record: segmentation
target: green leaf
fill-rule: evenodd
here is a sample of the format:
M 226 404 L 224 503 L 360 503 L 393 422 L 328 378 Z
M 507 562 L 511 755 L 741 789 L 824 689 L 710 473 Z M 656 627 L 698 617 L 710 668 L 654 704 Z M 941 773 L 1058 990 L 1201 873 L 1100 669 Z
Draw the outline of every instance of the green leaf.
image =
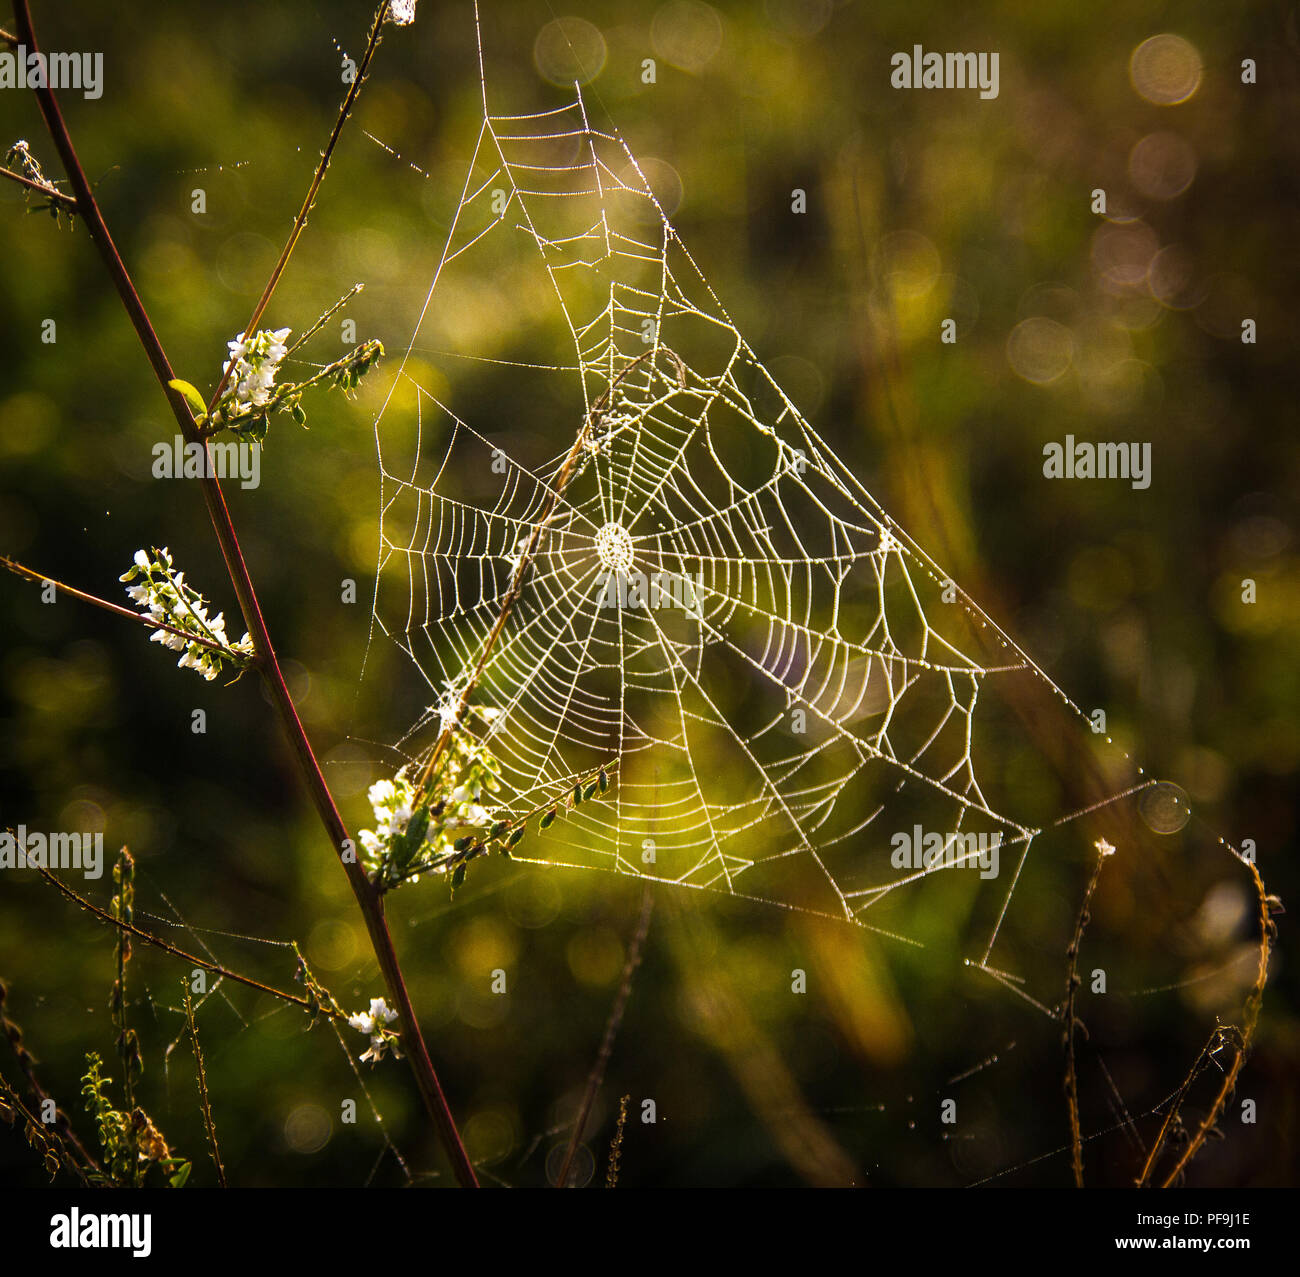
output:
M 169 1183 L 172 1188 L 178 1189 L 184 1186 L 188 1179 L 192 1168 L 192 1163 L 187 1161 L 173 1174 L 169 1178 Z
M 169 387 L 182 395 L 190 407 L 197 422 L 201 424 L 206 420 L 206 403 L 197 388 L 189 382 L 182 379 L 174 379 L 168 382 Z
M 542 815 L 539 826 L 543 831 L 551 826 L 558 817 L 558 809 L 554 807 Z
M 454 891 L 462 885 L 466 879 L 467 869 L 467 865 L 463 862 L 458 864 L 453 872 L 451 882 L 451 889 Z
M 404 868 L 409 864 L 423 843 L 430 819 L 429 809 L 424 805 L 410 820 L 405 831 L 391 842 L 392 860 L 397 867 Z
M 589 800 L 593 798 L 597 792 L 599 786 L 597 781 L 593 781 L 588 785 L 583 794 L 584 800 Z
M 453 850 L 460 852 L 467 850 L 471 845 L 473 841 L 472 837 L 467 835 L 455 839 L 453 843 Z
M 518 844 L 524 836 L 526 831 L 524 826 L 521 826 L 513 831 L 507 840 L 506 844 L 506 848 L 512 848 Z

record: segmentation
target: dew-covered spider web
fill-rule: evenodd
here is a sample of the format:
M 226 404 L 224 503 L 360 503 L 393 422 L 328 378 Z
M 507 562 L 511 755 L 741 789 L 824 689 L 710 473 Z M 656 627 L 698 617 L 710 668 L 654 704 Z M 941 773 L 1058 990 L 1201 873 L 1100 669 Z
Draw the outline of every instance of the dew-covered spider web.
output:
M 843 966 L 837 1024 L 881 1026 L 848 1002 L 894 972 L 859 964 L 861 948 L 897 959 L 918 1039 L 890 1065 L 850 1063 L 859 1092 L 803 1095 L 701 931 L 665 941 L 686 991 L 708 1007 L 708 1045 L 735 1062 L 737 1080 L 789 1162 L 810 1182 L 851 1182 L 823 1146 L 832 1130 L 875 1182 L 1064 1182 L 1076 1150 L 1095 1180 L 1174 1177 L 1225 1112 L 1215 1093 L 1240 1063 L 1258 1012 L 1268 955 L 1268 905 L 1250 856 L 1206 828 L 1179 787 L 1148 775 L 884 509 L 859 473 L 868 459 L 829 444 L 769 373 L 680 239 L 643 166 L 592 95 L 576 87 L 542 110 L 498 114 L 479 41 L 482 119 L 431 282 L 400 346 L 399 370 L 374 426 L 380 466 L 379 557 L 370 634 L 397 645 L 424 686 L 393 754 L 414 769 L 450 731 L 491 752 L 501 771 L 491 817 L 528 821 L 509 882 L 542 866 L 603 870 L 675 899 L 694 892 L 753 904 L 822 961 L 819 996 Z M 305 973 L 297 941 L 191 922 L 144 869 L 137 923 L 203 961 L 268 967 L 258 1000 L 221 974 L 193 1002 L 206 1034 L 254 1064 L 256 1035 L 299 1033 Z M 344 1058 L 330 1087 L 359 1099 L 368 1123 L 367 1182 L 438 1180 L 412 1133 L 383 1117 L 392 1078 L 359 1065 L 367 1037 L 335 1019 L 327 1023 Z M 550 1174 L 542 1148 L 568 1142 L 571 1112 L 524 1116 L 518 1140 L 472 1157 L 486 1182 L 534 1182 Z M 372 960 L 335 924 L 313 932 L 344 1010 L 364 1007 L 380 986 Z M 613 1053 L 618 1088 L 668 1089 L 675 1048 L 642 1034 L 653 1063 Z M 434 912 L 405 916 L 413 971 L 434 947 L 429 924 L 473 911 L 475 897 L 439 893 Z M 297 1096 L 284 1124 L 291 1153 L 317 1152 L 330 1127 L 325 1108 Z M 146 986 L 143 998 L 169 1070 L 184 1039 L 183 1008 Z M 439 992 L 475 1029 L 502 1023 L 450 977 Z M 1061 1028 L 1076 1043 L 1074 1139 L 1062 1115 Z M 521 1003 L 517 1033 L 535 1032 L 548 1013 Z M 926 1019 L 971 1030 L 969 1039 L 925 1034 Z M 1118 884 L 1089 919 L 1103 866 Z M 935 1128 L 934 1115 L 951 1100 L 962 1115 L 951 1130 Z M 569 1017 L 577 1057 L 588 1045 L 578 1010 Z M 1164 1069 L 1166 1040 L 1190 1053 Z M 366 134 L 427 182 L 429 173 Z M 554 807 L 561 815 L 542 833 L 537 815 Z M 444 973 L 464 959 L 449 943 Z
M 482 120 L 440 257 L 375 428 L 381 475 L 380 548 L 372 628 L 408 654 L 428 696 L 397 750 L 415 768 L 446 733 L 464 733 L 501 765 L 493 816 L 516 821 L 557 805 L 562 815 L 542 834 L 533 818 L 513 859 L 617 874 L 841 920 L 908 948 L 941 947 L 974 979 L 997 982 L 1040 1016 L 1060 1020 L 1075 899 L 1065 908 L 1061 943 L 1044 955 L 1032 920 L 1044 912 L 1044 863 L 1072 865 L 1082 893 L 1099 844 L 1137 856 L 1175 834 L 1206 853 L 1186 879 L 1190 897 L 1235 874 L 1242 901 L 1240 853 L 1198 824 L 1181 789 L 1148 776 L 882 508 L 853 463 L 827 442 L 762 364 L 677 233 L 642 165 L 594 98 L 577 85 L 540 110 L 498 114 L 479 42 Z M 1258 941 L 1231 944 L 1223 933 L 1191 980 L 1214 979 L 1225 1006 L 1249 991 Z M 1108 1073 L 1093 1128 L 1133 1133 L 1134 1120 Z M 1179 988 L 1186 964 L 1160 988 Z
M 1156 783 L 1120 755 L 1100 762 L 1086 716 L 884 511 L 853 469 L 823 439 L 759 361 L 680 239 L 632 151 L 611 125 L 596 125 L 578 85 L 561 105 L 528 114 L 494 114 L 483 74 L 483 122 L 442 254 L 395 383 L 415 394 L 390 398 L 375 424 L 383 484 L 374 626 L 408 652 L 429 686 L 429 706 L 408 739 L 424 746 L 444 728 L 475 734 L 502 764 L 501 813 L 516 816 L 565 797 L 604 768 L 615 783 L 519 850 L 517 858 L 605 870 L 827 914 L 907 940 L 893 921 L 898 899 L 936 873 L 956 875 L 988 895 L 968 957 L 998 979 L 997 935 L 1044 833 L 1137 794 L 1158 831 L 1186 824 L 1185 795 Z M 1050 812 L 1018 810 L 1014 786 L 981 765 L 984 740 L 1015 727 L 1032 742 L 1046 692 L 1087 754 L 1084 802 Z

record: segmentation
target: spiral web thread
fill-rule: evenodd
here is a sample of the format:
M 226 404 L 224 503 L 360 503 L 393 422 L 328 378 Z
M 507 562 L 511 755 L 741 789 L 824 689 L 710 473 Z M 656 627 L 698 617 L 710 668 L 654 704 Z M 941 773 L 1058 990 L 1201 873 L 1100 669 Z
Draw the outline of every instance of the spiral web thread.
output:
M 472 163 L 396 384 L 415 394 L 414 420 L 392 393 L 375 422 L 381 473 L 380 555 L 372 627 L 407 651 L 430 688 L 430 704 L 404 743 L 451 723 L 480 737 L 502 765 L 501 814 L 516 816 L 563 797 L 603 766 L 616 777 L 607 794 L 574 807 L 543 836 L 526 838 L 515 858 L 606 870 L 830 915 L 914 944 L 889 912 L 908 890 L 943 872 L 994 895 L 968 961 L 1050 1015 L 1051 1009 L 990 960 L 1040 827 L 1013 816 L 1014 789 L 991 796 L 976 761 L 984 731 L 997 732 L 1006 704 L 985 715 L 988 692 L 1017 679 L 1056 696 L 1088 738 L 1087 717 L 889 516 L 763 368 L 678 237 L 634 155 L 617 133 L 593 127 L 580 86 L 566 104 L 533 114 L 491 114 L 480 39 L 483 115 Z M 430 354 L 447 367 L 512 369 L 511 399 L 460 409 Z M 544 524 L 519 597 L 458 722 L 455 706 L 483 654 L 531 531 Z M 939 863 L 893 867 L 891 837 L 919 826 L 952 844 Z M 526 333 L 461 319 L 477 289 L 537 320 Z M 1155 784 L 1123 756 L 1124 777 L 1082 808 L 1055 816 L 1053 830 Z M 668 605 L 609 606 L 608 580 L 655 579 Z M 534 332 L 545 320 L 572 347 L 573 363 L 539 361 Z M 989 882 L 977 871 L 977 837 L 1000 838 L 1001 868 Z M 561 489 L 559 479 L 579 431 L 586 431 L 578 468 Z

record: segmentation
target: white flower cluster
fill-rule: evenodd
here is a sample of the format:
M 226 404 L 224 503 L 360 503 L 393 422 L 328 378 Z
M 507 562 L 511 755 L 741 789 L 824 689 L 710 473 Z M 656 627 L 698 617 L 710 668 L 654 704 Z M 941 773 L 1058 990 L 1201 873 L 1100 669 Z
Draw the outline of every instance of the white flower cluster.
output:
M 232 643 L 227 636 L 223 613 L 209 618 L 206 600 L 185 583 L 183 572 L 173 572 L 173 561 L 168 548 L 136 551 L 132 568 L 118 579 L 127 584 L 127 594 L 152 621 L 164 624 L 194 637 L 190 640 L 168 629 L 157 629 L 150 639 L 180 653 L 179 667 L 194 669 L 210 682 L 220 672 L 226 660 L 242 667 L 254 655 L 251 637 L 246 632 L 240 642 Z M 129 584 L 141 577 L 141 584 Z
M 23 138 L 14 142 L 7 152 L 5 157 L 7 166 L 17 161 L 22 167 L 26 175 L 30 177 L 34 169 L 40 168 L 35 160 L 31 155 L 28 142 Z
M 223 376 L 234 365 L 229 381 L 229 388 L 222 396 L 222 415 L 228 419 L 243 416 L 266 406 L 270 399 L 279 367 L 287 352 L 284 342 L 291 332 L 288 327 L 277 330 L 261 330 L 246 342 L 244 332 L 227 344 L 231 357 L 222 367 Z
M 397 1019 L 397 1012 L 387 1006 L 385 998 L 371 998 L 369 1012 L 358 1012 L 348 1017 L 348 1024 L 357 1031 L 369 1037 L 370 1043 L 368 1050 L 360 1056 L 361 1061 L 375 1063 L 382 1059 L 386 1049 L 392 1048 L 395 1058 L 401 1058 L 399 1035 L 386 1027 Z
M 374 814 L 376 825 L 375 830 L 360 830 L 359 837 L 363 847 L 376 865 L 391 844 L 393 838 L 404 834 L 413 814 L 414 788 L 402 769 L 392 779 L 378 781 L 369 788 L 368 795 Z
M 496 820 L 488 805 L 491 792 L 497 788 L 497 762 L 482 743 L 457 730 L 450 738 L 431 792 L 422 799 L 405 767 L 390 779 L 380 780 L 370 787 L 368 795 L 374 814 L 376 828 L 360 831 L 358 837 L 367 856 L 367 868 L 388 883 L 418 880 L 418 875 L 405 872 L 412 864 L 427 864 L 427 872 L 446 873 L 453 863 L 454 842 L 467 836 L 483 836 Z M 494 710 L 482 709 L 475 711 L 486 720 L 496 714 Z M 422 834 L 410 827 L 416 821 L 424 826 Z M 418 838 L 418 845 L 407 845 Z

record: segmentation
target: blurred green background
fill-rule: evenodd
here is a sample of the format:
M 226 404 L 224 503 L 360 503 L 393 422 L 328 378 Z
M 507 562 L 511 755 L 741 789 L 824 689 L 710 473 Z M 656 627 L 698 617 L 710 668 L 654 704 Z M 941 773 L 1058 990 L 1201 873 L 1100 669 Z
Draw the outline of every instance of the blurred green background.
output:
M 1111 733 L 1155 774 L 1178 780 L 1215 833 L 1254 841 L 1269 889 L 1294 898 L 1300 630 L 1295 402 L 1298 29 L 1294 7 L 1151 3 L 933 8 L 897 3 L 540 3 L 490 0 L 485 26 L 488 79 L 513 110 L 561 103 L 556 14 L 589 23 L 605 56 L 588 90 L 641 158 L 670 167 L 681 187 L 676 228 L 758 356 L 886 507 L 1083 707 L 1107 706 Z M 924 952 L 753 904 L 659 888 L 646 951 L 587 1139 L 599 1183 L 619 1094 L 633 1095 L 623 1184 L 950 1183 L 1066 1183 L 1059 1026 L 960 966 L 961 945 L 935 912 Z M 0 823 L 97 830 L 138 858 L 137 920 L 284 989 L 292 985 L 291 937 L 349 1011 L 381 991 L 362 928 L 256 682 L 202 684 L 127 624 L 6 576 L 0 583 Z M 35 6 L 44 47 L 104 51 L 104 97 L 61 101 L 108 222 L 178 373 L 208 392 L 282 245 L 341 99 L 340 51 L 359 57 L 369 22 L 364 4 Z M 236 612 L 197 489 L 150 479 L 151 445 L 173 433 L 165 404 L 85 233 L 27 213 L 17 185 L 0 184 L 0 552 L 109 599 L 137 547 L 163 543 L 217 607 Z M 637 881 L 491 862 L 452 903 L 430 882 L 391 900 L 392 923 L 430 1046 L 473 1156 L 500 1182 L 540 1185 L 595 1056 L 642 897 Z M 383 364 L 354 399 L 317 396 L 307 434 L 278 419 L 256 491 L 225 490 L 298 706 L 351 827 L 367 823 L 365 791 L 424 702 L 403 655 L 368 638 L 379 506 L 373 423 L 393 375 Z M 300 330 L 357 281 L 357 332 L 404 350 L 443 246 L 481 119 L 471 7 L 423 0 L 412 28 L 389 32 L 267 322 Z M 1215 1019 L 1241 1003 L 1242 874 L 1204 835 L 1115 870 L 1096 901 L 1094 943 L 1130 993 L 1082 1011 L 1130 1112 L 1141 1115 L 1177 1087 Z M 259 1184 L 399 1183 L 403 1178 L 328 1027 L 305 1034 L 297 1013 L 228 986 L 200 1012 L 216 1121 L 232 1181 Z M 48 1089 L 73 1111 L 86 1050 L 111 1058 L 111 936 L 27 872 L 0 875 L 0 974 Z M 1256 1047 L 1241 1089 L 1260 1109 L 1194 1164 L 1192 1183 L 1275 1184 L 1295 1182 L 1297 1025 L 1285 914 Z M 178 1015 L 178 965 L 137 947 L 130 1010 L 146 1044 L 143 1102 L 203 1183 L 212 1182 Z M 1153 442 L 1153 485 L 1045 483 L 1041 447 L 1065 436 Z M 1040 866 L 1022 936 L 1060 969 L 1089 865 L 1083 843 Z M 890 89 L 889 54 L 924 49 L 1000 51 L 1000 96 Z M 446 1175 L 403 1067 L 360 1074 L 411 1170 Z M 0 143 L 25 138 L 51 177 L 59 167 L 30 96 L 3 91 Z M 1128 1128 L 1088 1145 L 1094 1183 L 1133 1176 Z M 1093 1059 L 1082 1074 L 1086 1128 L 1114 1128 L 1113 1098 Z M 28 1150 L 0 1128 L 0 1178 L 42 1183 Z M 1129 67 L 1135 48 L 1164 31 L 1185 40 L 1149 78 Z M 1176 106 L 1151 100 L 1191 65 L 1196 91 Z M 940 1126 L 938 1099 L 961 1093 L 959 1135 Z M 988 761 L 1012 776 L 1021 740 Z M 660 1121 L 644 1127 L 634 1105 L 655 1097 Z M 809 994 L 789 993 L 793 968 L 810 970 Z M 509 995 L 487 992 L 494 968 L 509 972 Z M 338 1121 L 346 1097 L 361 1102 L 357 1126 Z M 958 320 L 956 346 L 937 340 L 945 317 Z M 358 581 L 358 604 L 339 603 L 342 579 Z M 1257 344 L 1239 341 L 1243 317 L 1257 319 Z M 1108 218 L 1089 208 L 1096 187 L 1108 191 Z M 1240 83 L 1244 57 L 1257 60 L 1258 84 Z

